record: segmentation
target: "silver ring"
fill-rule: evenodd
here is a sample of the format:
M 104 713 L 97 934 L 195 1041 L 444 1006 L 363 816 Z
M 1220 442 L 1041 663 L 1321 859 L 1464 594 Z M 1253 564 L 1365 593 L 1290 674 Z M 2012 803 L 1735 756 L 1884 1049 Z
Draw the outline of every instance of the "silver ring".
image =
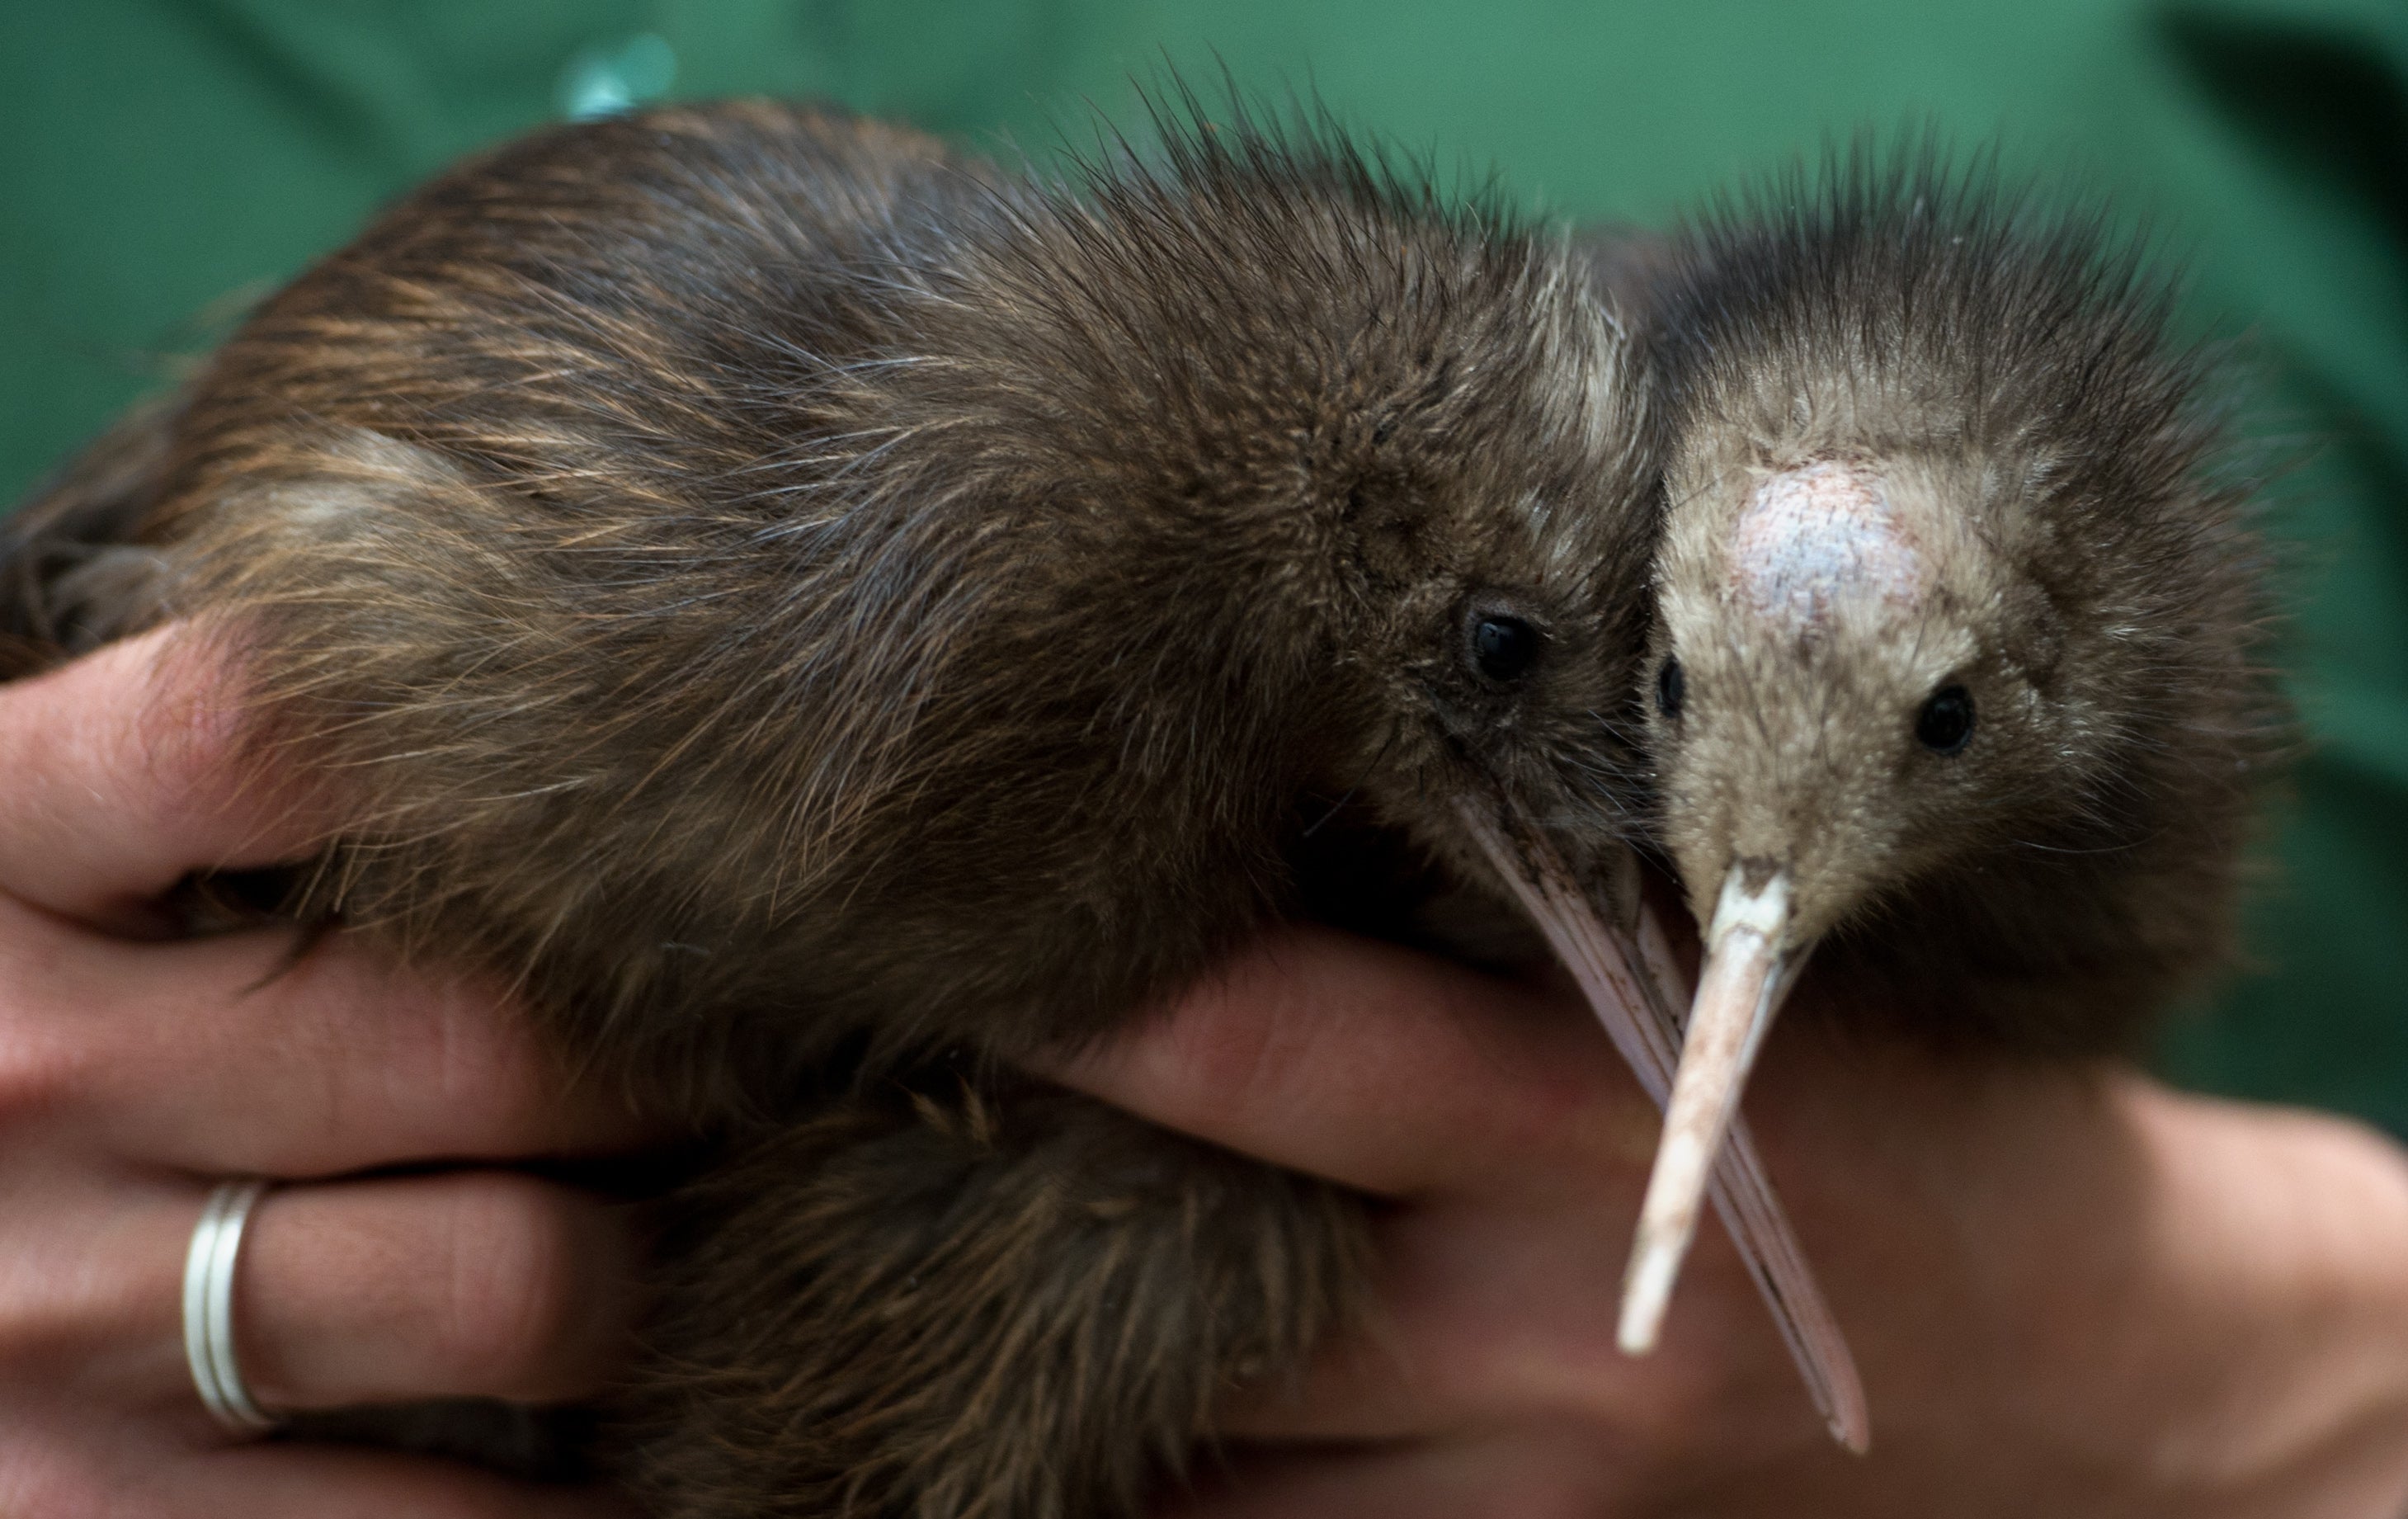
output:
M 210 1193 L 191 1239 L 184 1272 L 182 1323 L 187 1362 L 203 1405 L 221 1425 L 237 1434 L 255 1435 L 274 1429 L 280 1422 L 261 1409 L 243 1382 L 236 1354 L 233 1320 L 233 1291 L 243 1231 L 253 1208 L 269 1185 L 263 1180 L 225 1181 Z

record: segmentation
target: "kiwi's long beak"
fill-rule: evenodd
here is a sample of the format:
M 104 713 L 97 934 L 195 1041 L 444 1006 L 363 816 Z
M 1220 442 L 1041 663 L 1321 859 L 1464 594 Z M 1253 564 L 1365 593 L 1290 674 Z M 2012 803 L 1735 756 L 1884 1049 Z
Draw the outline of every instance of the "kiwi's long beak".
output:
M 1625 1353 L 1638 1354 L 1653 1349 L 1682 1263 L 1694 1236 L 1701 1202 L 1736 1114 L 1744 1083 L 1767 1030 L 1802 957 L 1784 949 L 1792 914 L 1792 887 L 1787 870 L 1752 862 L 1734 867 L 1727 878 L 1704 939 L 1706 953 L 1627 1275 L 1617 1340 Z
M 1642 910 L 1633 933 L 1599 915 L 1541 832 L 1514 808 L 1468 795 L 1457 799 L 1457 816 L 1501 881 L 1549 939 L 1650 1098 L 1660 1108 L 1670 1096 L 1680 1057 L 1678 1017 L 1669 999 L 1684 993 L 1686 982 L 1657 924 Z M 1835 1440 L 1856 1455 L 1867 1451 L 1871 1437 L 1865 1394 L 1846 1341 L 1817 1283 L 1742 1117 L 1732 1116 L 1726 1148 L 1713 1168 L 1711 1195 Z
M 1484 802 L 1467 797 L 1459 805 L 1459 813 L 1484 855 L 1572 975 L 1615 1046 L 1659 1107 L 1668 1097 L 1670 1067 L 1656 1024 L 1670 1025 L 1674 1013 L 1666 1004 L 1666 992 L 1630 934 L 1607 924 L 1541 835 L 1516 814 L 1502 825 Z

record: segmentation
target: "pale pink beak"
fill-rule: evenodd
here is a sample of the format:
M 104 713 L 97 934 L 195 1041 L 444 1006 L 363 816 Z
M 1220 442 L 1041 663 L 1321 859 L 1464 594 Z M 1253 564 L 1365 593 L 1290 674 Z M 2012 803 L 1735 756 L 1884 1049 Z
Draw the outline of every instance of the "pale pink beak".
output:
M 1705 938 L 1706 953 L 1627 1272 L 1617 1340 L 1627 1354 L 1643 1354 L 1655 1344 L 1713 1172 L 1738 1112 L 1744 1083 L 1788 982 L 1792 958 L 1784 948 L 1791 916 L 1791 883 L 1785 872 L 1735 867 L 1727 879 Z
M 1809 1394 L 1838 1443 L 1859 1455 L 1870 1447 L 1870 1417 L 1853 1357 L 1778 1200 L 1735 1102 L 1759 1038 L 1786 986 L 1779 955 L 1749 952 L 1717 968 L 1715 928 L 1709 928 L 1707 978 L 1697 1005 L 1744 1003 L 1738 1039 L 1714 1036 L 1730 1053 L 1703 1060 L 1695 1020 L 1684 1049 L 1675 1011 L 1684 989 L 1661 929 L 1643 911 L 1635 936 L 1616 929 L 1593 906 L 1543 835 L 1524 818 L 1466 796 L 1457 810 L 1494 871 L 1550 942 L 1648 1095 L 1660 1108 L 1671 1104 L 1627 1283 L 1619 1342 L 1631 1354 L 1652 1348 L 1673 1280 L 1694 1230 L 1699 1196 L 1710 1194 L 1807 1384 Z M 1762 906 L 1726 924 L 1724 911 L 1715 915 L 1726 939 L 1762 914 Z M 1670 1184 L 1664 1160 L 1676 1130 L 1693 1135 L 1682 1147 Z M 1717 975 L 1733 983 L 1728 992 L 1715 992 Z M 1759 990 L 1750 993 L 1742 982 L 1757 975 Z M 1640 1294 L 1643 1271 L 1653 1307 Z M 1779 887 L 1785 920 L 1786 880 Z M 1778 934 L 1758 937 L 1777 947 Z

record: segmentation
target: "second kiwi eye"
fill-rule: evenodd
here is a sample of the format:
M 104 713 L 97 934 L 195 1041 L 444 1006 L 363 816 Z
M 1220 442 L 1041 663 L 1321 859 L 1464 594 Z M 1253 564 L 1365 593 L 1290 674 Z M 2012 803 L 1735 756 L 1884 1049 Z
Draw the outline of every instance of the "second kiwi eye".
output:
M 1950 685 L 1938 691 L 1926 702 L 1917 716 L 1915 730 L 1918 740 L 1928 750 L 1945 756 L 1961 752 L 1970 742 L 1974 728 L 1975 715 L 1973 699 L 1969 690 L 1961 685 Z
M 1684 697 L 1684 676 L 1681 666 L 1676 658 L 1668 658 L 1659 669 L 1656 683 L 1656 702 L 1661 714 L 1669 720 L 1676 720 L 1680 717 Z
M 1494 681 L 1511 681 L 1526 673 L 1537 659 L 1541 639 L 1537 630 L 1521 619 L 1490 613 L 1476 618 L 1470 630 L 1470 654 L 1481 675 Z

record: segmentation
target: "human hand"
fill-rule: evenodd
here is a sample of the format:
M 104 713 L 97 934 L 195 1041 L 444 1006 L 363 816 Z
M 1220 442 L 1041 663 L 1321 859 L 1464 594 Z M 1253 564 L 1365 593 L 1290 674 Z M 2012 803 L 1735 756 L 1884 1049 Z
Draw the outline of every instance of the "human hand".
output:
M 1752 1121 L 1787 1207 L 1854 1344 L 1872 1404 L 1873 1452 L 1853 1458 L 1830 1445 L 1727 1239 L 1703 1230 L 1656 1354 L 1634 1362 L 1613 1348 L 1619 1278 L 1658 1122 L 1574 996 L 1507 984 L 1398 949 L 1300 928 L 1245 955 L 1155 1019 L 1056 1073 L 1075 1086 L 1171 1126 L 1395 1200 L 1382 1220 L 1373 1326 L 1326 1351 L 1298 1387 L 1260 1389 L 1227 1411 L 1232 1462 L 1174 1510 L 1193 1519 L 1620 1515 L 2176 1516 L 2397 1515 L 2408 1502 L 2408 1162 L 2389 1142 L 2338 1120 L 2177 1096 L 2128 1070 L 1941 1061 L 1908 1050 L 1840 1046 L 1800 1006 L 1770 1047 L 1751 1090 Z
M 235 1174 L 287 1180 L 258 1205 L 243 1244 L 234 1304 L 240 1365 L 258 1401 L 280 1412 L 464 1395 L 551 1401 L 593 1393 L 617 1362 L 632 1312 L 632 1245 L 617 1215 L 579 1192 L 496 1169 L 458 1169 L 366 1181 L 337 1177 L 399 1163 L 495 1161 L 614 1149 L 642 1138 L 642 1122 L 600 1092 L 574 1089 L 488 988 L 387 965 L 356 938 L 269 927 L 201 939 L 160 939 L 156 897 L 191 869 L 269 864 L 308 853 L 311 810 L 297 795 L 238 786 L 212 652 L 188 630 L 169 627 L 0 691 L 0 1513 L 136 1519 L 587 1514 L 616 1511 L 590 1495 L 520 1485 L 447 1462 L 298 1442 L 237 1440 L 204 1414 L 184 1360 L 179 1315 L 185 1247 L 212 1182 Z

